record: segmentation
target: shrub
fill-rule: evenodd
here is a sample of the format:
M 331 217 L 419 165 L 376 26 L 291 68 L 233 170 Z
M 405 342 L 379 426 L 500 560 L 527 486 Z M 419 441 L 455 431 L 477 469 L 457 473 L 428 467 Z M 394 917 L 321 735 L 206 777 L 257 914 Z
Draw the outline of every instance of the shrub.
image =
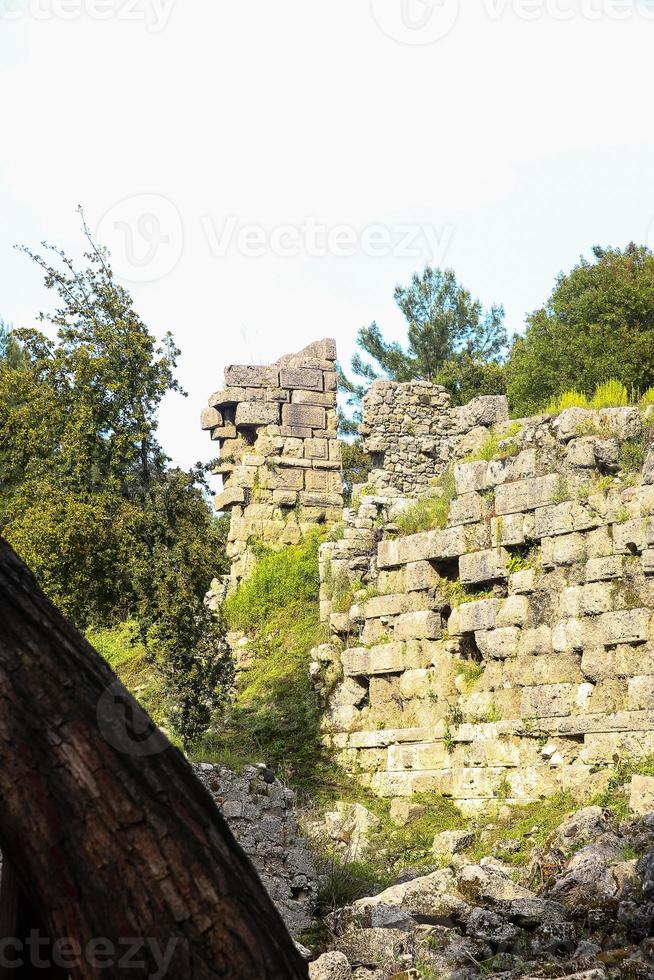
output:
M 592 408 L 597 409 L 616 407 L 623 407 L 629 405 L 629 397 L 627 389 L 625 385 L 617 379 L 612 378 L 596 386 L 592 402 Z
M 629 440 L 622 445 L 620 457 L 620 465 L 622 470 L 628 473 L 632 473 L 637 472 L 642 469 L 644 463 L 645 453 L 643 445 L 640 441 Z
M 469 454 L 465 458 L 464 462 L 501 460 L 506 459 L 516 455 L 519 451 L 519 447 L 514 439 L 520 429 L 520 425 L 514 425 L 506 435 L 501 435 L 495 432 L 489 433 L 484 443 L 475 451 Z
M 639 403 L 641 408 L 645 408 L 649 406 L 654 405 L 654 386 L 647 389 L 642 396 Z
M 545 409 L 545 413 L 553 415 L 558 414 L 566 409 L 575 407 L 584 408 L 589 408 L 588 396 L 573 389 L 569 389 L 550 400 Z
M 452 467 L 448 468 L 436 482 L 433 492 L 426 496 L 419 499 L 396 518 L 395 522 L 402 536 L 410 535 L 421 531 L 444 528 L 448 522 L 450 501 L 457 495 Z

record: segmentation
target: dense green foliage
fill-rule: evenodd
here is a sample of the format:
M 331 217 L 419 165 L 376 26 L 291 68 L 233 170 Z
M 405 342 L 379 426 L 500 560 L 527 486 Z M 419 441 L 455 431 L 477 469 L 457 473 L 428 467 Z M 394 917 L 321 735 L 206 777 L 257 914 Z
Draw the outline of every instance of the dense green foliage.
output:
M 365 483 L 371 468 L 371 463 L 369 455 L 363 452 L 362 439 L 358 438 L 350 442 L 341 440 L 343 490 L 346 505 L 350 504 L 352 496 L 353 485 Z
M 263 761 L 300 790 L 307 791 L 320 784 L 324 768 L 328 765 L 320 740 L 319 705 L 309 675 L 309 651 L 325 637 L 319 619 L 318 534 L 298 545 L 276 552 L 259 545 L 257 563 L 251 575 L 225 603 L 224 611 L 229 628 L 246 633 L 249 638 L 246 669 L 239 675 L 235 699 L 226 710 L 219 730 L 199 744 L 197 757 L 216 761 L 235 767 Z
M 507 339 L 503 323 L 504 312 L 502 306 L 493 306 L 486 312 L 480 302 L 458 283 L 454 272 L 427 266 L 421 274 L 416 273 L 408 286 L 396 286 L 394 298 L 407 323 L 408 345 L 406 349 L 396 342 L 386 342 L 377 323 L 360 329 L 357 342 L 366 359 L 357 354 L 352 360 L 351 368 L 358 381 L 350 380 L 340 371 L 340 388 L 349 394 L 349 403 L 356 406 L 371 381 L 379 377 L 402 382 L 421 379 L 445 385 L 451 393 L 454 404 L 464 404 L 478 394 L 496 394 L 504 391 L 503 369 L 500 362 Z
M 631 392 L 645 392 L 654 382 L 654 256 L 648 248 L 631 244 L 625 250 L 595 247 L 593 263 L 583 259 L 567 274 L 560 274 L 555 287 L 545 306 L 529 316 L 525 335 L 515 339 L 507 365 L 508 390 L 513 412 L 517 415 L 530 415 L 567 389 L 575 389 L 588 395 L 607 378 L 616 378 Z
M 224 570 L 224 526 L 214 517 L 207 502 L 204 467 L 185 472 L 170 467 L 156 436 L 158 408 L 165 393 L 180 390 L 173 374 L 178 353 L 169 335 L 159 344 L 135 311 L 129 294 L 114 281 L 106 253 L 96 245 L 83 224 L 90 250 L 85 254 L 86 268 L 79 270 L 63 252 L 46 245 L 55 263 L 24 249 L 43 271 L 46 285 L 58 296 L 55 311 L 39 317 L 56 328 L 55 340 L 36 329 L 24 329 L 0 336 L 0 531 L 31 567 L 46 593 L 79 628 L 112 629 L 130 619 L 138 620 L 141 639 L 164 684 L 170 719 L 187 745 L 204 729 L 230 680 L 230 664 L 221 624 L 202 602 L 213 575 Z

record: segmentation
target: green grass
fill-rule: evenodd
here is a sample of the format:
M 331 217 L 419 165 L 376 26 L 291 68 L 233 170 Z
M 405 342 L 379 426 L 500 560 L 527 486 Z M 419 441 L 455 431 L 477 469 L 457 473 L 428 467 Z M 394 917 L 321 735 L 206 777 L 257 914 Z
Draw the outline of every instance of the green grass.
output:
M 544 409 L 547 414 L 556 415 L 569 408 L 590 408 L 588 399 L 586 395 L 573 389 L 570 389 L 563 392 L 551 399 Z
M 568 815 L 578 808 L 578 804 L 570 794 L 560 794 L 551 798 L 527 805 L 511 807 L 509 818 L 502 821 L 495 819 L 491 825 L 492 829 L 484 832 L 483 837 L 479 837 L 471 852 L 472 859 L 477 862 L 489 854 L 496 854 L 504 840 L 517 840 L 521 843 L 518 851 L 502 857 L 507 863 L 514 866 L 521 866 L 527 864 L 534 848 L 542 845 L 550 835 Z
M 456 489 L 452 470 L 448 468 L 436 482 L 433 491 L 429 494 L 419 499 L 411 505 L 394 520 L 401 536 L 406 536 L 428 530 L 441 529 L 445 527 L 448 521 L 450 503 L 456 495 Z
M 302 792 L 309 793 L 321 781 L 323 770 L 330 766 L 321 742 L 319 705 L 308 672 L 311 649 L 326 639 L 324 626 L 319 621 L 318 548 L 321 539 L 316 533 L 301 544 L 276 552 L 260 548 L 258 562 L 252 574 L 225 603 L 225 615 L 230 628 L 248 633 L 251 643 L 251 665 L 240 675 L 234 700 L 227 710 L 217 731 L 203 740 L 194 753 L 194 758 L 223 764 L 235 769 L 257 762 L 266 762 L 283 779 Z
M 654 776 L 654 753 L 641 758 L 621 757 L 612 770 L 606 790 L 592 801 L 595 804 L 611 810 L 619 820 L 625 820 L 630 816 L 629 805 L 629 786 L 632 776 L 637 775 Z
M 462 676 L 467 690 L 468 692 L 483 675 L 485 670 L 485 664 L 472 661 L 464 661 L 457 665 L 457 676 Z
M 171 741 L 175 741 L 170 731 L 162 680 L 145 647 L 141 640 L 139 624 L 135 619 L 129 619 L 115 627 L 108 629 L 89 629 L 86 633 L 87 640 L 105 659 L 125 686 L 134 696 L 154 721 L 165 731 Z
M 623 471 L 629 473 L 634 473 L 640 471 L 643 467 L 645 456 L 645 450 L 642 441 L 632 440 L 628 440 L 622 445 L 620 455 L 620 466 Z
M 482 445 L 475 451 L 465 456 L 464 462 L 503 460 L 518 454 L 519 448 L 514 438 L 520 430 L 519 424 L 514 424 L 505 435 L 501 435 L 496 432 L 490 432 Z

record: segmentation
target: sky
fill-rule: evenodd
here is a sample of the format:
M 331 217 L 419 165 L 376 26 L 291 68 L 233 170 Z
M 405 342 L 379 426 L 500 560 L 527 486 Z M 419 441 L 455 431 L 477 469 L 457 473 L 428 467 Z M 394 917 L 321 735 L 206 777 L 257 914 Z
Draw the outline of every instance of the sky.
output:
M 198 414 L 229 363 L 265 363 L 327 335 L 336 338 L 340 360 L 349 362 L 359 328 L 375 320 L 389 339 L 404 340 L 406 327 L 393 301 L 393 288 L 428 263 L 450 267 L 483 304 L 503 303 L 509 332 L 523 331 L 526 315 L 544 303 L 560 271 L 569 269 L 596 244 L 622 246 L 632 240 L 654 245 L 654 142 L 651 101 L 654 0 L 177 0 L 0 0 L 0 317 L 16 326 L 34 325 L 38 312 L 53 307 L 36 268 L 13 245 L 52 241 L 76 257 L 83 250 L 76 205 L 83 204 L 92 231 L 110 248 L 115 271 L 132 293 L 139 314 L 158 336 L 171 330 L 182 352 L 177 373 L 189 396 L 169 395 L 161 409 L 160 439 L 175 462 L 186 466 L 216 456 L 216 448 L 199 428 Z

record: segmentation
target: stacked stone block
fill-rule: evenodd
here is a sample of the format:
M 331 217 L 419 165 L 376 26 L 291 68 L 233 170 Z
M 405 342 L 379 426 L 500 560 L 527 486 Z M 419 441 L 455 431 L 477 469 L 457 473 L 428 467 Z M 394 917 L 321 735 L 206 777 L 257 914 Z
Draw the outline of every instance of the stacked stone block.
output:
M 299 831 L 293 791 L 283 786 L 265 766 L 251 766 L 238 773 L 217 765 L 202 763 L 194 767 L 197 775 L 212 795 L 235 837 L 253 864 L 263 884 L 282 916 L 291 935 L 296 937 L 309 930 L 318 889 L 318 877 L 309 845 Z
M 346 769 L 384 796 L 400 797 L 431 790 L 450 796 L 469 814 L 496 801 L 527 802 L 565 790 L 590 792 L 605 786 L 609 768 L 620 758 L 654 753 L 654 488 L 647 473 L 627 474 L 619 470 L 625 442 L 642 439 L 643 420 L 637 409 L 611 409 L 593 413 L 572 411 L 494 426 L 499 446 L 511 444 L 505 459 L 452 459 L 455 490 L 446 526 L 401 537 L 394 528 L 395 515 L 412 501 L 397 499 L 397 485 L 387 492 L 362 496 L 359 510 L 346 511 L 344 539 L 324 546 L 322 554 L 322 615 L 330 624 L 332 640 L 315 651 L 313 674 L 325 702 L 324 737 Z M 354 585 L 354 602 L 347 611 L 333 609 L 334 564 Z
M 340 446 L 337 435 L 335 345 L 333 340 L 323 340 L 310 345 L 298 354 L 288 355 L 270 366 L 232 365 L 225 369 L 225 387 L 210 397 L 209 407 L 202 412 L 202 425 L 220 445 L 221 455 L 216 471 L 223 476 L 223 490 L 215 500 L 217 509 L 232 512 L 227 556 L 232 560 L 231 585 L 246 575 L 252 558 L 247 542 L 254 538 L 278 545 L 298 543 L 308 528 L 320 522 L 340 520 L 343 503 Z
M 375 381 L 363 399 L 361 432 L 365 451 L 371 456 L 372 470 L 368 483 L 380 492 L 395 491 L 401 494 L 409 494 L 425 490 L 447 465 L 453 455 L 475 445 L 475 432 L 509 418 L 506 398 L 486 395 L 474 400 L 464 407 L 451 408 L 449 394 L 445 388 L 423 381 L 404 383 Z

